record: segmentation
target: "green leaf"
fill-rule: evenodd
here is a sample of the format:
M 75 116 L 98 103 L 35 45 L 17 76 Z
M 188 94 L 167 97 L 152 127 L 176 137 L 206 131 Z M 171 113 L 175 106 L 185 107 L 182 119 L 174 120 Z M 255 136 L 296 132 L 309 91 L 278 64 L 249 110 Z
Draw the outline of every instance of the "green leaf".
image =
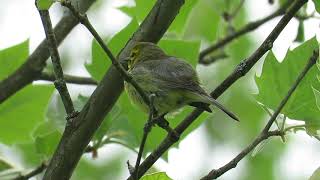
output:
M 320 1 L 318 0 L 313 0 L 315 7 L 316 11 L 319 13 L 320 13 Z
M 189 0 L 184 2 L 184 4 L 180 10 L 179 13 L 174 20 L 170 26 L 168 30 L 168 32 L 181 33 L 183 32 L 185 28 L 184 28 L 190 13 L 194 6 L 197 2 L 199 0 Z M 156 0 L 147 0 L 149 1 L 143 0 L 135 0 L 136 5 L 132 7 L 121 7 L 120 10 L 121 10 L 130 16 L 135 18 L 139 21 L 137 22 L 142 22 L 155 4 Z
M 301 20 L 299 22 L 298 30 L 295 40 L 295 42 L 304 42 L 305 38 L 304 33 L 304 22 L 305 21 Z
M 29 40 L 27 40 L 19 44 L 0 51 L 0 70 L 1 68 L 0 75 L 0 80 L 4 79 L 5 78 L 10 74 L 14 72 L 25 60 L 28 56 L 29 52 L 28 48 L 29 44 Z
M 38 153 L 45 156 L 46 157 L 51 157 L 51 156 L 54 152 L 59 141 L 61 137 L 61 133 L 57 131 L 53 131 L 55 132 L 49 133 L 46 135 L 36 137 L 35 141 L 36 147 L 36 149 L 37 153 Z
M 311 177 L 310 176 L 309 180 L 319 180 L 320 178 L 320 166 L 319 168 L 315 170 Z
M 149 174 L 142 177 L 141 180 L 173 180 L 164 172 L 156 172 L 158 173 Z
M 85 64 L 86 69 L 95 80 L 100 81 L 110 65 L 111 65 L 111 61 L 107 55 L 100 46 L 95 39 L 94 41 L 93 39 L 92 46 L 92 58 L 91 63 L 87 64 Z M 110 49 L 114 56 L 116 56 L 125 45 L 127 41 L 132 35 L 138 27 L 138 23 L 134 18 L 129 24 L 112 38 L 107 44 L 108 48 Z
M 48 10 L 55 1 L 56 0 L 36 0 L 37 8 L 40 10 Z
M 41 155 L 37 152 L 35 142 L 33 141 L 29 143 L 14 144 L 14 150 L 16 150 L 21 156 L 23 161 L 22 162 L 24 166 L 24 167 L 28 167 L 32 168 L 37 166 L 43 161 L 45 157 Z
M 6 170 L 13 168 L 14 168 L 13 165 L 12 165 L 4 159 L 0 157 L 0 172 Z
M 200 47 L 200 42 L 193 41 L 174 40 L 170 40 L 164 39 L 159 42 L 159 46 L 168 54 L 176 57 L 181 58 L 185 60 L 189 63 L 195 68 L 197 64 L 198 60 L 199 49 Z
M 119 109 L 116 104 L 112 109 L 107 115 L 104 119 L 102 123 L 98 129 L 95 133 L 92 139 L 94 141 L 101 142 L 104 137 L 105 136 L 109 133 L 108 132 L 112 125 L 115 119 L 117 119 L 119 114 Z M 90 98 L 87 96 L 79 95 L 77 99 L 74 104 L 80 108 L 78 109 L 82 109 L 82 108 L 88 100 Z
M 288 91 L 293 84 L 307 62 L 316 48 L 318 48 L 318 44 L 317 39 L 313 38 L 293 50 L 288 52 L 283 62 L 279 63 L 272 52 L 269 53 L 265 59 L 261 76 L 255 78 L 259 90 L 259 94 L 256 95 L 256 99 L 263 104 L 272 109 L 275 110 L 279 103 L 286 95 Z M 289 100 L 282 111 L 283 114 L 291 119 L 301 120 L 310 123 L 316 123 L 320 121 L 320 112 L 316 104 L 313 88 L 319 90 L 320 86 L 319 82 L 317 79 L 318 68 L 314 66 L 307 74 Z
M 71 180 L 108 180 L 112 180 L 121 179 L 121 174 L 123 178 L 123 176 L 122 172 L 126 160 L 125 159 L 126 155 L 122 153 L 116 153 L 115 155 L 113 151 L 111 157 L 110 155 L 110 159 L 101 161 L 99 162 L 95 161 L 91 161 L 85 158 L 82 158 L 76 168 L 75 171 L 72 176 Z
M 1 104 L 0 105 L 0 142 L 8 145 L 20 142 L 31 142 L 31 134 L 37 125 L 45 119 L 45 114 L 48 102 L 51 95 L 53 91 L 53 86 L 43 85 L 29 85 Z
M 217 39 L 218 30 L 218 26 L 220 22 L 221 17 L 217 12 L 215 8 L 214 2 L 210 0 L 201 0 L 195 5 L 191 13 L 186 26 L 184 34 L 184 37 L 190 39 L 198 39 L 205 40 L 211 42 L 216 39 Z M 208 17 L 210 17 L 210 20 L 208 20 Z

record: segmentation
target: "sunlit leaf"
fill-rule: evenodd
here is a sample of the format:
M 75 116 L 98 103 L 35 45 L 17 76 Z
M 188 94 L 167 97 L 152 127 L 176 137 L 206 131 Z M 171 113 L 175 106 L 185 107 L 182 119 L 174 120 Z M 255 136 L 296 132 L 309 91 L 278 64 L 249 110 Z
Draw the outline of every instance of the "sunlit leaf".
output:
M 0 128 L 1 126 L 0 135 L 0 142 L 7 144 L 12 144 L 20 142 L 27 142 L 31 140 L 31 134 L 38 124 L 44 121 L 45 117 L 46 108 L 53 90 L 53 86 L 35 85 L 29 85 L 23 89 L 18 92 L 0 105 Z
M 14 46 L 10 47 L 6 49 L 0 50 L 0 70 L 1 68 L 0 75 L 0 80 L 4 79 L 5 78 L 15 71 L 25 60 L 27 57 L 29 53 L 28 47 L 29 45 L 29 41 L 27 40 L 23 42 Z
M 317 39 L 313 38 L 293 50 L 288 52 L 283 62 L 279 63 L 272 52 L 268 53 L 264 63 L 261 76 L 255 78 L 259 90 L 259 94 L 257 94 L 256 99 L 261 103 L 274 110 L 285 96 L 306 64 L 315 49 L 318 48 L 318 44 Z M 316 105 L 316 100 L 314 96 L 313 88 L 319 90 L 320 86 L 319 82 L 317 79 L 318 69 L 314 66 L 307 74 L 289 100 L 282 111 L 283 114 L 291 119 L 301 120 L 307 122 L 320 122 L 320 112 Z
M 310 176 L 309 180 L 319 180 L 320 178 L 320 166 L 319 168 L 315 170 L 311 177 Z
M 142 177 L 141 180 L 173 180 L 164 172 L 156 172 L 158 173 L 149 174 Z
M 320 12 L 320 1 L 318 0 L 313 0 L 315 6 L 315 10 L 316 9 L 319 14 Z
M 40 10 L 48 10 L 55 1 L 56 0 L 36 0 L 37 8 Z

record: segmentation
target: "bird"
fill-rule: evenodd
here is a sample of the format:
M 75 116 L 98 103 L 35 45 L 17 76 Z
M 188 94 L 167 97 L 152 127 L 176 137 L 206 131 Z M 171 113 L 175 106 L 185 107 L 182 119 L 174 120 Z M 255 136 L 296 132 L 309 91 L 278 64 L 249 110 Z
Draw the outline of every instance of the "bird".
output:
M 213 105 L 217 107 L 233 119 L 239 122 L 239 118 L 217 101 L 206 93 L 206 92 L 201 86 L 197 73 L 190 64 L 181 58 L 174 57 L 166 54 L 160 47 L 153 43 L 149 42 L 137 42 L 131 50 L 130 55 L 127 59 L 128 67 L 128 73 L 132 78 L 141 88 L 147 96 L 154 95 L 153 106 L 159 116 L 163 117 L 167 114 L 175 111 L 187 105 L 199 108 L 208 112 L 212 112 L 208 105 Z M 133 85 L 125 81 L 125 89 L 131 101 L 147 113 L 150 111 L 148 106 Z

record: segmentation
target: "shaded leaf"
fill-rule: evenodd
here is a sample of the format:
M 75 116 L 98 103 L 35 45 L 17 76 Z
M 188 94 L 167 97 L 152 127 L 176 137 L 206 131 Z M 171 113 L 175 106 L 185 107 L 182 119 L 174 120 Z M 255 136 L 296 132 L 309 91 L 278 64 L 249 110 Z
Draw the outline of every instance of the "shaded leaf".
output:
M 87 180 L 94 179 L 98 180 L 103 179 L 107 180 L 110 179 L 110 180 L 115 179 L 120 179 L 121 172 L 121 168 L 124 166 L 125 162 L 125 156 L 124 155 L 120 153 L 121 154 L 113 154 L 110 160 L 104 161 L 102 163 L 98 163 L 91 161 L 88 160 L 84 158 L 81 159 L 74 172 L 71 179 L 76 180 Z
M 205 40 L 211 42 L 215 39 L 217 38 L 218 30 L 218 25 L 220 21 L 221 17 L 218 13 L 217 15 L 216 7 L 213 1 L 207 0 L 201 0 L 195 5 L 191 13 L 190 14 L 190 18 L 189 18 L 185 29 L 186 29 L 184 33 L 184 37 L 194 39 L 198 39 Z M 210 20 L 208 20 L 208 17 L 210 17 Z
M 36 137 L 35 141 L 36 149 L 37 153 L 38 153 L 45 156 L 46 157 L 51 157 L 51 156 L 56 148 L 61 137 L 61 133 L 57 131 L 53 131 L 55 132 L 49 133 L 46 135 Z
M 137 18 L 138 22 L 142 22 L 147 15 L 155 4 L 156 0 L 147 0 L 149 1 L 143 0 L 135 0 L 136 5 L 132 7 L 121 7 L 120 10 L 121 10 L 127 14 L 132 17 Z M 192 9 L 198 0 L 188 0 L 189 1 L 185 1 L 184 5 L 181 8 L 178 15 L 176 17 L 170 26 L 168 30 L 168 32 L 182 33 L 185 28 L 184 29 L 187 20 Z
M 0 172 L 8 169 L 14 168 L 11 164 L 4 159 L 0 157 Z
M 86 69 L 95 80 L 100 81 L 110 65 L 111 65 L 111 61 L 107 55 L 100 46 L 96 40 L 92 40 L 92 58 L 90 63 L 85 64 Z M 138 23 L 134 18 L 128 25 L 114 36 L 107 44 L 108 47 L 113 54 L 115 57 L 125 45 L 127 41 L 132 35 L 138 27 Z
M 168 54 L 173 56 L 181 58 L 185 60 L 189 63 L 195 68 L 197 64 L 198 60 L 199 49 L 200 47 L 200 42 L 194 41 L 173 40 L 172 40 L 164 39 L 165 40 L 161 40 L 158 45 Z

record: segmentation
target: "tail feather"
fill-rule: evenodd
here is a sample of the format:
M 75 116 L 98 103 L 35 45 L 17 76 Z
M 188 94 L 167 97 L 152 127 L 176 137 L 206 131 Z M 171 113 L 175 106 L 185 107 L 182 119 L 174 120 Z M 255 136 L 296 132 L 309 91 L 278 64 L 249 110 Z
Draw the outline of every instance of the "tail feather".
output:
M 201 102 L 209 104 L 211 104 L 217 107 L 225 113 L 230 117 L 235 120 L 238 121 L 240 121 L 239 118 L 225 107 L 217 101 L 211 97 L 207 95 L 201 95 L 196 93 L 192 93 L 192 96 L 196 103 L 197 102 Z
M 235 120 L 238 121 L 240 121 L 239 118 L 225 107 L 217 101 L 214 99 L 210 97 L 208 97 L 208 99 L 210 103 L 211 104 L 217 107 L 225 113 L 230 117 Z

